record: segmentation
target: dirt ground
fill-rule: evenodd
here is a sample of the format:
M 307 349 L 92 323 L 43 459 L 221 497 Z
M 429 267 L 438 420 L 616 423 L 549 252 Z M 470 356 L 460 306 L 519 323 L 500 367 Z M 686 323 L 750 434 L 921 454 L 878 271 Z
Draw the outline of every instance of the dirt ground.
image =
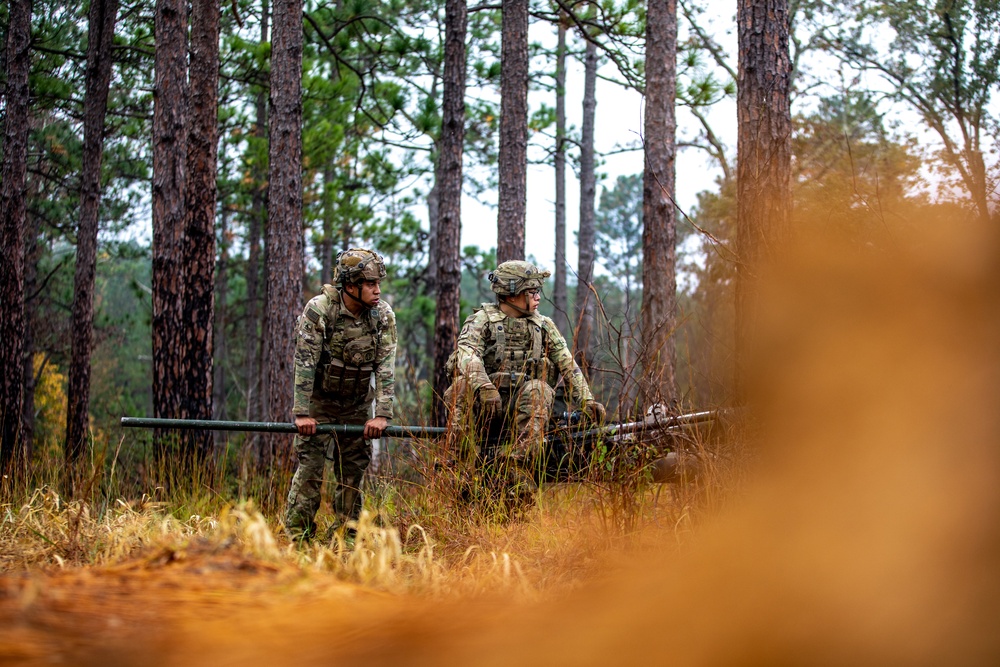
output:
M 321 600 L 329 604 L 357 605 L 360 601 L 384 599 L 385 595 L 320 573 L 305 575 L 302 571 L 257 560 L 208 541 L 196 541 L 184 550 L 163 549 L 139 559 L 110 567 L 8 573 L 0 577 L 0 664 L 21 665 L 102 663 L 122 651 L 136 658 L 150 650 L 150 659 L 169 653 L 170 639 L 178 629 L 250 611 L 266 616 L 275 604 L 308 605 Z

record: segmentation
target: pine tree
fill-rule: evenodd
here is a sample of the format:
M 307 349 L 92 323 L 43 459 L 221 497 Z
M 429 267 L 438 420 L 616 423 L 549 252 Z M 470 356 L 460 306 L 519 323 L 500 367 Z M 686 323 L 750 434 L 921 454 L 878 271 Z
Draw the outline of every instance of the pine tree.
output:
M 90 368 L 94 337 L 93 330 L 95 274 L 105 122 L 112 66 L 112 50 L 119 0 L 92 0 L 88 18 L 88 40 L 84 108 L 84 140 L 82 164 L 80 217 L 77 235 L 77 250 L 72 311 L 72 354 L 69 375 L 67 418 L 65 454 L 68 468 L 73 468 L 85 452 L 89 423 Z
M 677 14 L 675 0 L 649 0 L 647 9 L 645 111 L 644 143 L 645 155 L 643 194 L 643 297 L 641 313 L 641 365 L 644 380 L 641 387 L 646 402 L 662 401 L 670 405 L 676 400 L 673 333 L 676 316 L 676 240 L 675 185 L 676 131 L 675 99 L 676 89 Z
M 461 273 L 460 250 L 462 175 L 465 129 L 466 50 L 467 9 L 466 0 L 446 0 L 446 26 L 443 89 L 442 124 L 439 146 L 437 175 L 438 211 L 436 258 L 437 307 L 434 335 L 434 400 L 432 410 L 432 422 L 442 426 L 446 420 L 446 410 L 441 398 L 452 379 L 445 370 L 446 362 L 457 341 L 459 318 Z

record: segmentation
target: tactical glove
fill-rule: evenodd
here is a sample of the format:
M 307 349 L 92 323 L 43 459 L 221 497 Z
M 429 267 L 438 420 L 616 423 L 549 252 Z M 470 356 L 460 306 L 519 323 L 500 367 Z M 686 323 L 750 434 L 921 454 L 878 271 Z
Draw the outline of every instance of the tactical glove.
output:
M 586 403 L 583 407 L 583 411 L 592 421 L 599 422 L 604 422 L 606 415 L 605 407 L 599 402 L 592 400 Z
M 500 394 L 496 387 L 492 384 L 485 384 L 478 390 L 477 399 L 481 407 L 481 412 L 486 419 L 491 419 L 501 412 L 502 408 L 502 403 Z

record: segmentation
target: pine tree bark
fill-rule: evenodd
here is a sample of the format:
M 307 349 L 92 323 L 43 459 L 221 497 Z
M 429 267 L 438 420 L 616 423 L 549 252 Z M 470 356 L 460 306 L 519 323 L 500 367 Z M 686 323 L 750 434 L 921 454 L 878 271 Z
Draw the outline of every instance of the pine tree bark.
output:
M 246 268 L 247 299 L 246 312 L 249 336 L 245 351 L 245 359 L 247 391 L 247 419 L 259 420 L 262 413 L 261 391 L 262 387 L 261 373 L 263 346 L 259 289 L 261 273 L 261 234 L 267 217 L 266 202 L 266 184 L 267 170 L 260 160 L 256 160 L 253 166 L 253 185 L 250 216 L 247 227 L 248 258 Z M 266 141 L 268 134 L 268 111 L 265 91 L 261 90 L 256 96 L 254 134 L 259 141 Z M 270 463 L 265 461 L 259 433 L 248 434 L 248 447 L 255 458 L 259 469 L 264 470 Z M 267 0 L 262 0 L 260 44 L 269 42 L 269 5 Z
M 74 468 L 86 451 L 89 422 L 90 367 L 94 336 L 93 327 L 96 256 L 100 206 L 104 127 L 112 68 L 112 48 L 119 0 L 92 0 L 88 17 L 88 40 L 84 108 L 84 135 L 81 178 L 80 218 L 78 227 L 71 330 L 72 342 L 69 374 L 65 456 L 68 470 Z
M 557 30 L 556 71 L 555 77 L 556 99 L 556 130 L 554 159 L 555 181 L 555 244 L 554 291 L 553 295 L 554 309 L 553 319 L 558 330 L 565 333 L 569 331 L 569 321 L 567 291 L 566 231 L 566 124 L 565 95 L 566 69 L 566 42 L 567 28 L 564 16 L 560 18 Z
M 322 226 L 323 234 L 319 249 L 321 265 L 320 284 L 328 284 L 332 281 L 333 242 L 336 213 L 336 201 L 334 179 L 335 175 L 332 165 L 328 165 L 324 170 L 323 177 L 323 215 Z
M 24 464 L 21 436 L 21 416 L 23 396 L 24 278 L 24 250 L 23 239 L 26 220 L 26 184 L 31 26 L 31 0 L 11 0 L 9 6 L 6 51 L 7 69 L 5 113 L 4 117 L 2 155 L 0 159 L 0 377 L 0 473 L 9 475 Z
M 212 419 L 228 420 L 226 401 L 227 393 L 226 372 L 228 368 L 228 320 L 230 315 L 228 298 L 229 260 L 229 213 L 224 205 L 220 212 L 218 242 L 219 253 L 215 274 L 215 299 L 213 333 L 213 348 Z M 228 432 L 213 432 L 213 444 L 217 453 L 222 449 L 228 441 Z M 225 202 L 225 195 L 220 198 Z
M 181 328 L 183 324 L 183 238 L 185 215 L 185 184 L 187 145 L 187 4 L 185 0 L 156 0 L 154 25 L 156 49 L 154 60 L 155 79 L 154 84 L 152 210 L 153 230 L 152 294 L 153 409 L 157 418 L 183 418 L 182 397 L 187 384 L 183 373 L 183 344 Z M 154 431 L 154 454 L 160 475 L 165 464 L 168 442 L 166 433 Z
M 593 279 L 595 256 L 595 200 L 596 196 L 595 129 L 596 103 L 597 54 L 595 42 L 587 40 L 584 63 L 585 67 L 585 77 L 580 156 L 580 207 L 578 237 L 578 276 L 575 312 L 576 323 L 574 341 L 574 349 L 577 362 L 586 374 L 592 362 L 592 339 L 595 305 L 591 287 Z
M 182 337 L 183 343 L 183 371 L 187 386 L 182 398 L 182 414 L 189 419 L 211 419 L 213 412 L 214 273 L 216 257 L 215 222 L 217 199 L 218 93 L 219 71 L 219 0 L 193 0 L 191 6 L 191 35 L 187 154 L 185 236 L 183 246 L 183 263 L 185 278 Z M 209 431 L 183 431 L 185 453 L 202 462 L 212 450 L 213 438 Z
M 437 306 L 434 337 L 434 398 L 432 406 L 432 423 L 443 426 L 446 421 L 446 408 L 442 396 L 452 380 L 445 368 L 446 362 L 457 342 L 459 323 L 461 268 L 460 254 L 461 204 L 465 126 L 466 53 L 467 9 L 466 0 L 446 0 L 446 25 L 442 112 L 442 127 L 437 169 L 438 211 L 436 258 Z
M 501 105 L 499 159 L 498 228 L 497 263 L 515 259 L 524 259 L 525 251 L 527 136 L 527 100 L 529 69 L 528 46 L 528 0 L 502 0 Z
M 675 110 L 677 31 L 676 0 L 649 0 L 647 7 L 645 106 L 645 160 L 643 190 L 643 297 L 640 315 L 641 327 L 641 362 L 643 382 L 641 388 L 645 403 L 663 402 L 672 407 L 676 399 L 674 333 L 676 317 L 676 229 L 675 188 L 676 126 Z
M 41 254 L 38 239 L 40 232 L 40 218 L 27 213 L 26 218 L 24 284 L 24 318 L 23 357 L 24 379 L 21 426 L 22 448 L 25 463 L 29 466 L 33 456 L 34 432 L 36 426 L 34 391 L 37 384 L 34 366 L 34 358 L 36 350 L 37 313 L 39 297 L 37 291 L 38 281 L 38 264 Z M 29 188 L 33 187 L 29 178 Z
M 791 209 L 790 173 L 791 169 L 791 145 L 789 23 L 788 0 L 738 0 L 739 71 L 738 76 L 737 252 L 738 256 L 736 290 L 736 399 L 742 404 L 746 399 L 746 376 L 754 341 L 753 325 L 758 296 L 756 273 L 758 264 L 767 258 L 773 245 L 787 232 Z
M 301 0 L 281 0 L 273 5 L 274 20 L 270 82 L 270 120 L 268 221 L 266 239 L 267 299 L 264 316 L 264 393 L 265 419 L 269 421 L 287 421 L 291 419 L 293 379 L 294 329 L 297 314 L 301 311 L 301 292 L 303 275 L 302 206 L 302 115 L 301 82 L 303 29 Z M 268 456 L 280 455 L 281 468 L 285 468 L 290 460 L 287 436 L 271 435 L 265 439 Z

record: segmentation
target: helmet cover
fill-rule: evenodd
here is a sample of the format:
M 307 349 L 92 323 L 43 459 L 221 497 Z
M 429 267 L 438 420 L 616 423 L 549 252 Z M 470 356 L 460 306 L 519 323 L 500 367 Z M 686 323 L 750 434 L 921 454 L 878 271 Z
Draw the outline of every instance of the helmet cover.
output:
M 488 277 L 491 283 L 492 291 L 500 296 L 514 296 L 530 289 L 542 289 L 544 280 L 552 274 L 548 271 L 540 268 L 529 262 L 522 260 L 510 260 L 500 264 Z
M 386 271 L 383 258 L 372 250 L 364 248 L 352 248 L 339 253 L 336 258 L 334 278 L 334 284 L 355 284 L 367 281 L 380 281 L 386 277 Z

